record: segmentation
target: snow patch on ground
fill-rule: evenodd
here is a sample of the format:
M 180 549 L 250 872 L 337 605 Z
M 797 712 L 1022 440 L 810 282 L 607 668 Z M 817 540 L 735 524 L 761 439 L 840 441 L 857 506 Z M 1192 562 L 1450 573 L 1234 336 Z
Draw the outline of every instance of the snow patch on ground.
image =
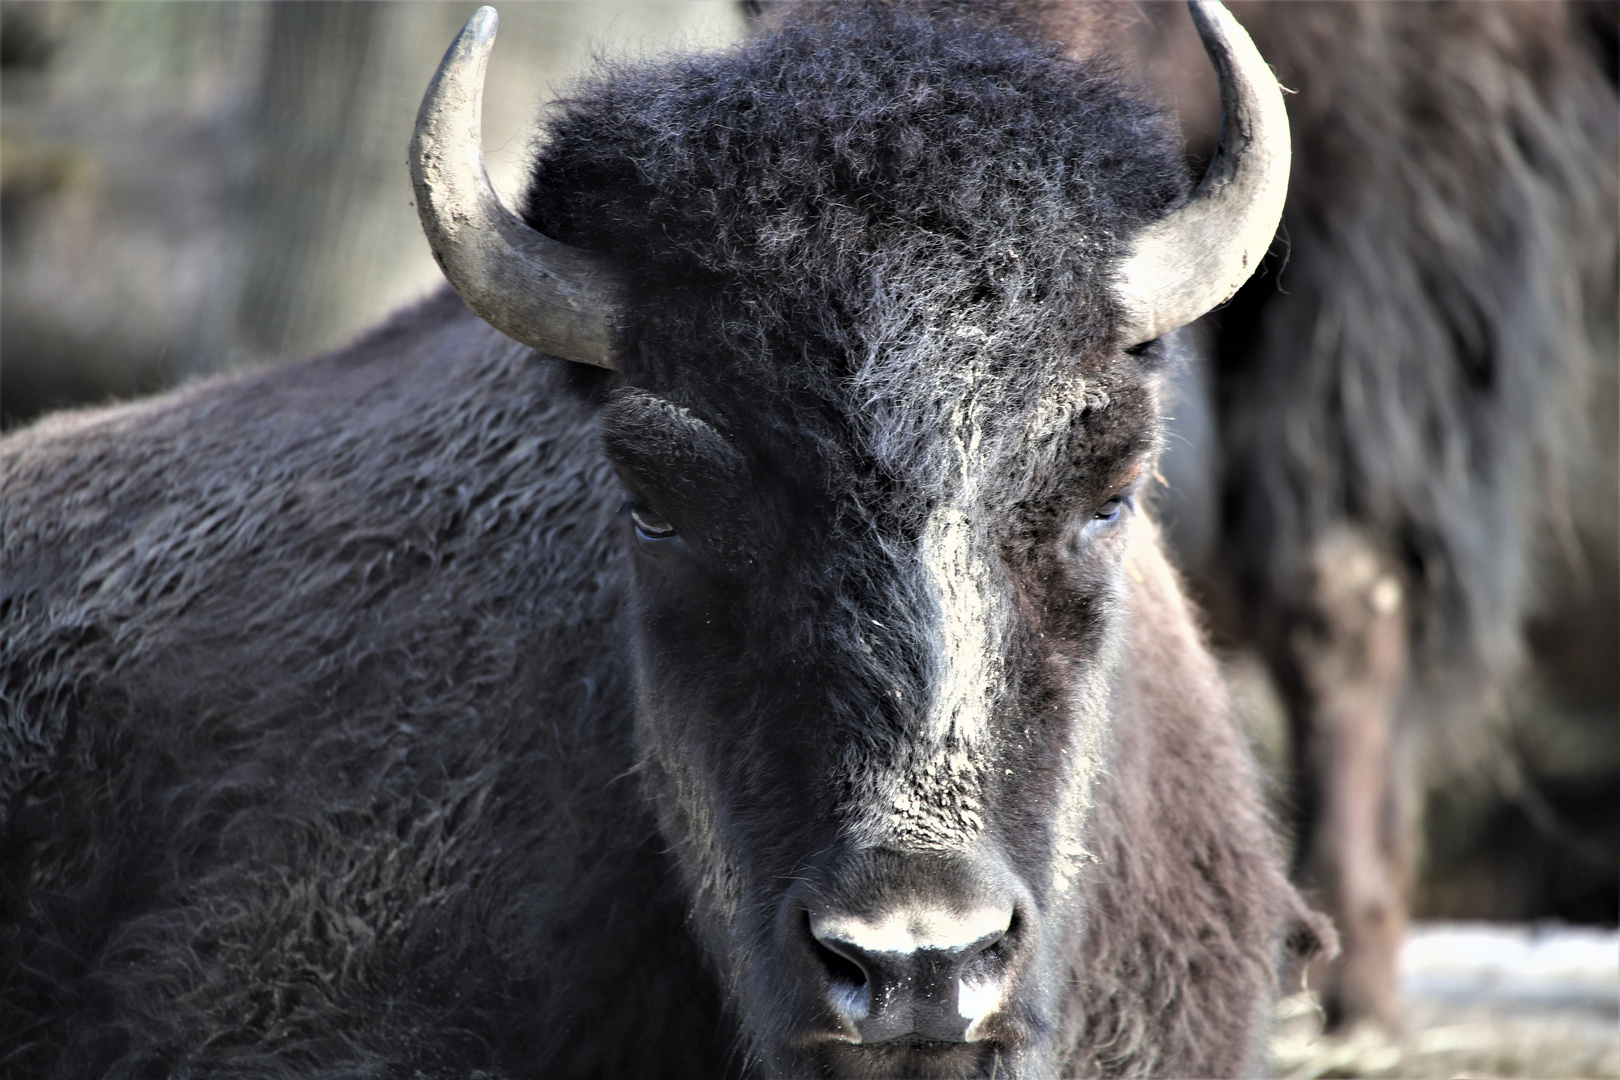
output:
M 1472 923 L 1419 923 L 1410 930 L 1401 956 L 1400 971 L 1403 990 L 1408 996 L 1464 998 L 1522 999 L 1527 1003 L 1608 1006 L 1620 1016 L 1620 930 L 1548 924 L 1525 926 Z

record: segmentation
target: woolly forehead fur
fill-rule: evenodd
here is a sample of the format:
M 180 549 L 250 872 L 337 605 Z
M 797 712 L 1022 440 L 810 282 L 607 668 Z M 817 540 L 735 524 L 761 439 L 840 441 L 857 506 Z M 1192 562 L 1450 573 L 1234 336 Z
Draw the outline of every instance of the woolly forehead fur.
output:
M 920 710 L 897 746 L 852 765 L 855 805 L 848 827 L 859 842 L 925 849 L 960 845 L 980 827 L 975 754 L 1006 677 L 1007 589 L 996 571 L 998 544 L 1018 507 L 1038 504 L 1090 458 L 1108 458 L 1152 429 L 1143 362 L 1114 347 L 1108 273 L 1126 238 L 1187 190 L 1174 135 L 1150 106 L 1122 90 L 1103 64 L 1080 64 L 1024 31 L 899 5 L 857 10 L 817 4 L 815 27 L 783 26 L 720 54 L 611 69 L 561 101 L 535 166 L 526 217 L 536 228 L 567 243 L 617 255 L 636 285 L 623 380 L 700 417 L 751 457 L 756 477 L 792 490 L 802 532 L 864 538 L 845 559 L 862 565 L 841 574 L 831 540 L 818 552 L 828 591 L 859 594 L 814 605 L 851 614 L 843 642 L 869 657 L 875 673 L 862 681 Z

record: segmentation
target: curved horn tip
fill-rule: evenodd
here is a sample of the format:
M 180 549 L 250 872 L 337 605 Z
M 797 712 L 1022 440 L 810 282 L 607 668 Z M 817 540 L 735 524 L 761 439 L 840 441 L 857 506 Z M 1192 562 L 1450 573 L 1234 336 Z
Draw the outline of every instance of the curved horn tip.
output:
M 1189 202 L 1140 230 L 1130 253 L 1119 263 L 1117 293 L 1127 316 L 1120 335 L 1125 344 L 1140 344 L 1190 322 L 1229 299 L 1262 261 L 1281 217 L 1287 187 L 1291 150 L 1287 114 L 1276 79 L 1244 29 L 1219 0 L 1188 0 L 1189 12 L 1219 77 L 1223 115 L 1219 149 Z
M 479 7 L 467 21 L 462 30 L 461 35 L 474 38 L 481 43 L 488 40 L 492 40 L 498 28 L 499 17 L 496 9 L 488 4 Z
M 617 270 L 608 258 L 561 244 L 533 230 L 505 207 L 489 181 L 482 155 L 479 132 L 483 82 L 498 20 L 494 7 L 479 7 L 456 37 L 425 92 L 410 147 L 411 172 L 419 216 L 434 255 L 450 284 L 473 312 L 514 340 L 557 357 L 615 369 L 615 351 L 625 293 Z

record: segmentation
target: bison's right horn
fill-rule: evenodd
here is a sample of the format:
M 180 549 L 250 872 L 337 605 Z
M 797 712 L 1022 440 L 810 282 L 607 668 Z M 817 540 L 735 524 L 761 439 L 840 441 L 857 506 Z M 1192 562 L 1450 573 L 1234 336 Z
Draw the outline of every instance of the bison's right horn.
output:
M 1196 192 L 1186 204 L 1139 232 L 1132 253 L 1122 261 L 1117 276 L 1117 293 L 1126 308 L 1125 345 L 1141 344 L 1194 320 L 1231 297 L 1250 276 L 1269 247 L 1282 214 L 1290 167 L 1290 138 L 1287 114 L 1277 82 L 1246 32 L 1218 0 L 1189 0 L 1188 7 L 1220 80 L 1223 115 L 1219 147 Z
M 481 150 L 481 107 L 483 83 L 497 27 L 496 10 L 485 5 L 473 15 L 447 51 L 422 101 L 411 145 L 411 168 L 420 219 L 435 257 L 453 288 L 476 314 L 509 337 L 551 355 L 611 369 L 616 368 L 617 315 L 624 308 L 618 275 L 602 256 L 559 243 L 531 229 L 503 205 L 488 179 Z

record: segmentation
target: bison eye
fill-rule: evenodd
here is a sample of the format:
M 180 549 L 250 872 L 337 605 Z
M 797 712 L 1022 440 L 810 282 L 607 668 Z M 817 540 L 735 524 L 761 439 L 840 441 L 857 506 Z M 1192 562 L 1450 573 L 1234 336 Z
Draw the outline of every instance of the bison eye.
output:
M 1093 516 L 1094 520 L 1101 522 L 1111 522 L 1117 520 L 1121 514 L 1130 504 L 1130 495 L 1125 492 L 1120 492 L 1111 497 L 1096 508 Z
M 644 506 L 633 506 L 630 511 L 631 517 L 639 539 L 646 542 L 654 542 L 671 539 L 676 536 L 676 530 L 670 522 L 656 512 Z

